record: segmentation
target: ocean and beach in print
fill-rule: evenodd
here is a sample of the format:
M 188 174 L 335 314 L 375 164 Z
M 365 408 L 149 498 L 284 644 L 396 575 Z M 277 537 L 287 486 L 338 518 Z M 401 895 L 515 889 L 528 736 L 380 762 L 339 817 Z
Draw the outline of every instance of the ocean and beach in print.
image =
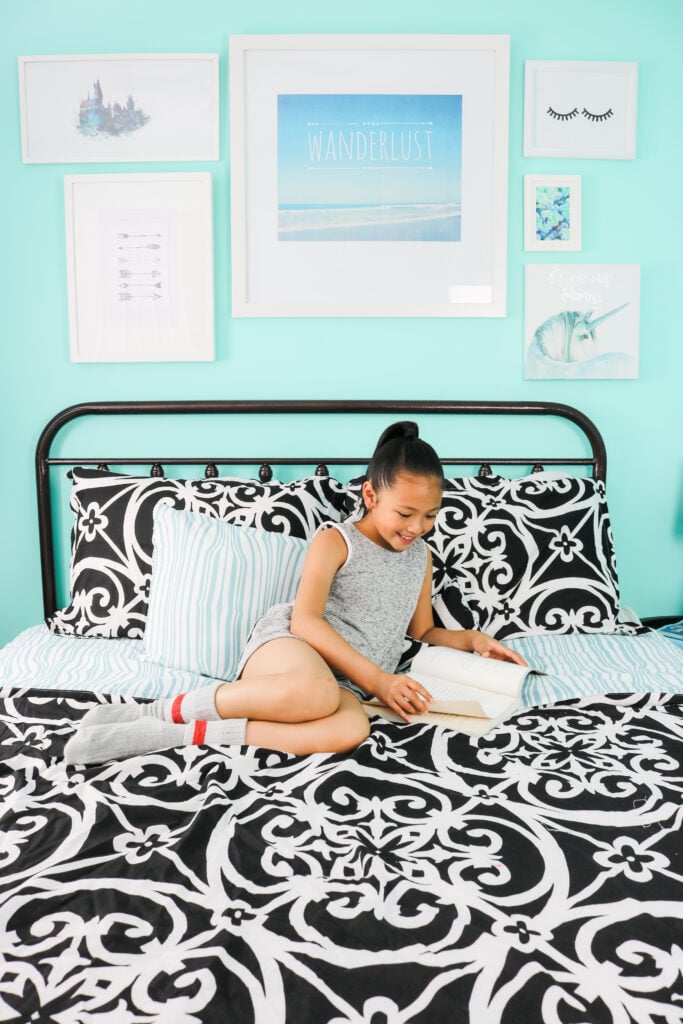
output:
M 286 94 L 278 96 L 278 237 L 280 241 L 367 241 L 458 242 L 461 238 L 462 95 Z

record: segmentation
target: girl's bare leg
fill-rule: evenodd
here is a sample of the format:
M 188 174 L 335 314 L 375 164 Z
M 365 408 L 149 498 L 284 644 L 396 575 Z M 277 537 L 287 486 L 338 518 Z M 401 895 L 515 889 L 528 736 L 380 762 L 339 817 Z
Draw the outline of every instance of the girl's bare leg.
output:
M 304 641 L 289 637 L 271 640 L 254 652 L 248 660 L 239 679 L 219 686 L 215 695 L 216 709 L 222 718 L 244 718 L 273 722 L 298 723 L 324 718 L 334 713 L 340 706 L 340 688 L 330 669 L 320 655 Z
M 246 729 L 246 743 L 298 755 L 317 753 L 343 753 L 354 749 L 368 737 L 370 730 L 369 720 L 359 700 L 347 690 L 340 690 L 339 708 L 333 714 L 321 719 L 294 724 L 249 720 Z
M 247 717 L 246 740 L 248 744 L 300 755 L 318 752 L 341 752 L 353 749 L 369 735 L 369 721 L 359 701 L 350 693 L 341 689 L 324 660 L 305 642 L 292 638 L 278 638 L 263 645 L 248 660 L 239 680 L 220 687 L 216 695 L 216 706 L 222 717 Z

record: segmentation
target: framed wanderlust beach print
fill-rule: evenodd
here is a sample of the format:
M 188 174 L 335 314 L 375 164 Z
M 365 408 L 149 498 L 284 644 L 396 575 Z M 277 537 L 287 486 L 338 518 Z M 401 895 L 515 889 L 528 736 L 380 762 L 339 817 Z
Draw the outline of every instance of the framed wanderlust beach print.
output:
M 237 317 L 326 316 L 504 316 L 506 311 L 506 257 L 509 41 L 508 36 L 406 35 L 263 36 L 231 36 L 230 54 L 232 251 L 232 313 Z

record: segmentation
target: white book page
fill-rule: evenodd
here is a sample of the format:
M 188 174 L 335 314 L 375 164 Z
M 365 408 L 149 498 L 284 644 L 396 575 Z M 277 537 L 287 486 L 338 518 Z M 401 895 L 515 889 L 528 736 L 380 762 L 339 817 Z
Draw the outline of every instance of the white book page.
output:
M 478 718 L 452 714 L 435 714 L 427 716 L 431 724 L 465 733 L 472 736 L 484 735 L 509 716 L 505 714 L 496 719 Z M 418 722 L 422 719 L 416 715 L 413 720 Z M 510 713 L 516 708 L 516 704 L 510 709 Z
M 517 710 L 519 701 L 508 702 L 506 710 L 502 715 L 492 718 L 446 713 L 430 712 L 420 715 L 409 715 L 411 722 L 416 724 L 425 723 L 465 733 L 471 736 L 479 736 L 487 733 Z M 403 719 L 395 712 L 383 705 L 373 702 L 366 702 L 364 706 L 368 715 L 378 714 L 391 722 L 402 723 Z
M 414 660 L 408 675 L 427 687 L 436 699 L 436 694 L 432 688 L 434 679 L 443 680 L 453 696 L 455 692 L 449 689 L 451 685 L 458 684 L 462 687 L 513 697 L 519 696 L 523 679 L 532 669 L 527 666 L 523 666 L 445 647 L 434 646 L 421 648 Z M 460 689 L 457 699 L 463 699 Z M 472 700 L 472 692 L 466 695 Z
M 518 697 L 476 689 L 470 686 L 463 686 L 457 683 L 423 674 L 418 675 L 411 672 L 410 676 L 423 684 L 430 693 L 433 699 L 427 710 L 436 712 L 491 718 L 501 715 L 512 705 L 516 703 Z

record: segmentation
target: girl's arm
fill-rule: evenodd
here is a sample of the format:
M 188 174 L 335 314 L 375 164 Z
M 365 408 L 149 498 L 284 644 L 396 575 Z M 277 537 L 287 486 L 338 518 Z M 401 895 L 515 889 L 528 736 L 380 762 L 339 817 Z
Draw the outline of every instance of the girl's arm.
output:
M 291 633 L 305 641 L 318 652 L 328 665 L 358 685 L 367 692 L 376 696 L 408 721 L 404 708 L 397 704 L 399 688 L 403 690 L 411 689 L 420 694 L 418 710 L 423 710 L 432 697 L 425 688 L 412 680 L 406 686 L 406 677 L 385 672 L 358 651 L 340 635 L 323 616 L 333 578 L 346 559 L 348 550 L 344 539 L 335 528 L 318 533 L 311 542 L 306 559 L 292 614 Z
M 477 653 L 482 656 L 524 665 L 528 664 L 522 656 L 486 634 L 476 630 L 449 630 L 435 627 L 432 606 L 432 573 L 431 554 L 428 549 L 428 563 L 417 606 L 408 630 L 410 636 L 420 641 L 434 645 L 454 648 L 465 651 Z

